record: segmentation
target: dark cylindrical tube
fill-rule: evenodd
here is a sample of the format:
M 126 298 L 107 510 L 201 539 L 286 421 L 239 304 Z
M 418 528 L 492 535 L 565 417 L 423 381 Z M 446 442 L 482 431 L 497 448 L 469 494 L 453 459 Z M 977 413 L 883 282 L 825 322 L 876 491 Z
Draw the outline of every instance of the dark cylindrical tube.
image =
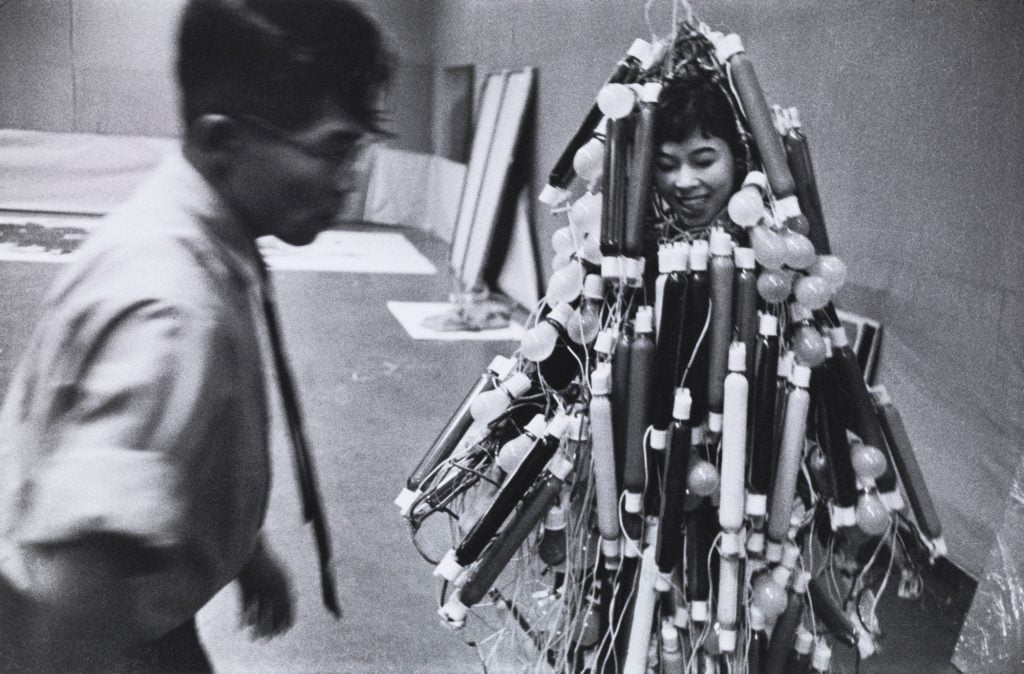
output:
M 673 415 L 675 417 L 669 429 L 668 444 L 659 520 L 656 559 L 659 571 L 664 574 L 671 573 L 678 564 L 683 554 L 683 539 L 682 534 L 687 478 L 692 450 L 691 437 L 691 428 L 689 422 L 690 395 L 688 390 L 680 388 L 676 394 Z
M 736 268 L 733 303 L 733 321 L 737 339 L 745 344 L 747 357 L 745 371 L 749 377 L 753 377 L 754 369 L 755 347 L 759 328 L 757 278 L 752 248 L 738 247 L 734 249 L 734 260 Z
M 804 608 L 804 596 L 809 578 L 809 574 L 800 573 L 794 580 L 794 584 L 790 589 L 786 608 L 778 618 L 773 629 L 764 669 L 761 671 L 765 674 L 787 674 L 785 667 L 790 653 L 793 647 L 797 631 L 800 625 Z
M 563 189 L 568 186 L 574 175 L 572 164 L 575 154 L 590 137 L 603 115 L 595 102 L 588 112 L 584 120 L 559 157 L 549 176 L 549 186 Z M 644 45 L 639 45 L 635 42 L 629 53 L 618 63 L 606 82 L 610 84 L 617 83 L 629 84 L 635 81 L 640 73 L 642 66 L 637 50 Z
M 809 582 L 808 587 L 809 597 L 814 614 L 817 619 L 821 619 L 824 624 L 840 642 L 849 647 L 856 647 L 858 638 L 856 630 L 849 618 L 841 608 L 821 586 L 819 578 L 815 578 Z
M 567 417 L 561 416 L 552 420 L 545 432 L 544 437 L 537 441 L 498 490 L 489 506 L 454 550 L 439 566 L 438 573 L 452 580 L 462 569 L 476 561 L 484 549 L 493 538 L 558 449 L 561 437 L 565 432 L 568 422 Z
M 888 449 L 875 407 L 856 356 L 846 339 L 844 328 L 840 326 L 832 330 L 832 341 L 837 377 L 848 415 L 848 425 L 865 444 L 871 445 L 888 455 Z M 880 495 L 890 510 L 897 509 L 896 505 L 902 504 L 890 456 L 887 461 L 886 470 L 877 480 Z
M 925 535 L 934 542 L 942 540 L 942 527 L 906 430 L 901 416 L 884 387 L 879 386 L 872 390 L 872 394 L 879 420 L 893 459 L 918 524 Z
M 851 461 L 850 446 L 845 427 L 842 422 L 841 409 L 842 402 L 837 385 L 837 374 L 833 355 L 826 362 L 823 368 L 817 368 L 812 375 L 817 395 L 818 412 L 816 419 L 818 443 L 824 453 L 833 476 L 837 506 L 844 508 L 855 508 L 857 499 L 856 477 Z
M 553 505 L 562 487 L 564 479 L 571 468 L 571 463 L 565 460 L 558 468 L 546 471 L 526 496 L 516 516 L 487 549 L 474 571 L 459 591 L 459 601 L 466 607 L 472 606 L 479 602 L 491 587 L 511 558 Z
M 628 137 L 630 118 L 610 120 L 607 126 L 606 152 L 604 158 L 604 187 L 602 194 L 601 231 L 599 244 L 602 255 L 607 257 L 623 254 L 625 222 L 626 172 Z
M 812 242 L 816 251 L 819 255 L 831 253 L 831 249 L 806 136 L 800 128 L 792 128 L 783 137 L 788 163 L 794 182 L 797 196 L 802 212 L 808 219 L 810 226 L 808 237 Z
M 768 495 L 776 455 L 775 438 L 777 375 L 779 352 L 779 342 L 776 317 L 769 314 L 761 314 L 760 327 L 755 350 L 751 413 L 753 417 L 750 421 L 751 436 L 748 440 L 751 456 L 748 483 L 750 493 L 762 496 Z
M 776 198 L 782 198 L 794 195 L 795 187 L 788 165 L 784 148 L 779 134 L 774 124 L 772 114 L 765 100 L 752 62 L 745 52 L 739 51 L 728 58 L 729 77 L 740 100 L 772 191 Z
M 708 340 L 706 330 L 709 313 L 710 286 L 707 268 L 707 248 L 698 240 L 693 243 L 690 253 L 690 270 L 687 275 L 687 283 L 684 313 L 685 319 L 680 343 L 679 372 L 677 379 L 682 387 L 690 389 L 693 400 L 691 411 L 691 423 L 698 426 L 705 421 L 708 409 L 707 391 L 708 369 Z
M 612 413 L 615 459 L 615 473 L 619 482 L 617 487 L 621 492 L 627 444 L 627 433 L 629 374 L 631 359 L 630 353 L 632 348 L 633 338 L 628 326 L 624 322 L 620 327 L 619 335 L 612 360 L 612 379 L 610 396 Z
M 684 319 L 684 308 L 686 284 L 684 274 L 673 272 L 666 275 L 663 293 L 660 325 L 658 326 L 653 383 L 651 418 L 655 431 L 665 431 L 671 422 L 680 356 L 680 344 Z M 655 445 L 653 437 L 651 445 Z
M 473 419 L 470 413 L 470 408 L 473 402 L 480 393 L 493 389 L 495 385 L 495 374 L 490 368 L 482 374 L 463 400 L 408 478 L 406 487 L 411 491 L 416 491 L 429 474 L 443 461 L 450 456 L 472 423 Z
M 630 353 L 627 396 L 628 406 L 626 421 L 626 453 L 624 469 L 624 489 L 629 493 L 642 494 L 646 484 L 646 455 L 645 436 L 650 420 L 650 408 L 653 379 L 653 371 L 655 346 L 651 337 L 652 322 L 653 316 L 650 307 L 641 307 L 637 310 L 634 326 L 634 337 Z M 636 508 L 630 512 L 639 512 Z M 630 507 L 629 500 L 626 508 Z
M 727 371 L 729 349 L 732 339 L 733 315 L 733 296 L 735 268 L 733 258 L 731 238 L 722 229 L 713 228 L 710 235 L 710 250 L 709 271 L 711 302 L 711 320 L 709 332 L 708 365 L 708 403 L 709 413 L 716 415 L 721 420 L 723 397 L 723 386 Z M 721 431 L 719 426 L 715 431 Z
M 634 126 L 632 154 L 629 163 L 631 168 L 627 188 L 627 208 L 625 216 L 625 229 L 623 241 L 623 254 L 629 257 L 641 257 L 644 253 L 644 228 L 650 196 L 653 169 L 655 108 L 660 84 L 648 83 L 644 88 Z

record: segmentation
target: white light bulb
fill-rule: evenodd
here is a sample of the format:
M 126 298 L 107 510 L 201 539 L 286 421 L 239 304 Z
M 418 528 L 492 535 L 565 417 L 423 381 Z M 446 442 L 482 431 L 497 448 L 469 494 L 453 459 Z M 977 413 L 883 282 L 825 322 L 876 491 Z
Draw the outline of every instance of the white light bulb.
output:
M 804 325 L 797 328 L 794 334 L 791 346 L 795 360 L 798 364 L 813 368 L 823 363 L 827 356 L 827 350 L 824 339 L 818 330 L 810 325 Z
M 596 237 L 588 237 L 583 240 L 579 250 L 579 254 L 583 259 L 592 264 L 599 266 L 602 260 L 602 256 L 599 242 Z
M 765 574 L 757 578 L 753 585 L 752 605 L 762 612 L 768 622 L 775 620 L 785 610 L 788 599 L 786 591 L 771 575 Z
M 847 275 L 847 268 L 844 262 L 839 258 L 833 255 L 820 255 L 809 270 L 811 275 L 818 276 L 825 279 L 832 288 L 834 293 L 844 285 Z
M 786 301 L 790 294 L 792 289 L 792 274 L 781 270 L 765 270 L 759 276 L 757 280 L 757 287 L 759 294 L 766 303 L 778 303 Z
M 558 228 L 552 235 L 551 240 L 552 247 L 555 252 L 559 254 L 570 254 L 576 251 L 576 239 L 574 233 L 569 226 Z
M 591 138 L 588 142 L 581 146 L 574 155 L 573 166 L 575 173 L 589 184 L 595 184 L 602 177 L 605 147 L 603 140 Z
M 794 283 L 793 293 L 798 303 L 810 310 L 822 309 L 829 301 L 832 295 L 832 288 L 826 280 L 817 276 L 803 276 Z
M 786 261 L 786 265 L 794 269 L 806 269 L 816 262 L 817 256 L 812 242 L 805 236 L 789 230 L 784 237 L 787 248 Z
M 558 334 L 556 328 L 547 321 L 542 321 L 524 334 L 519 349 L 524 358 L 534 362 L 541 362 L 550 356 L 554 350 Z
M 891 521 L 890 514 L 879 497 L 874 492 L 863 492 L 859 497 L 855 512 L 857 526 L 864 532 L 872 536 L 880 536 L 888 531 Z
M 601 193 L 586 192 L 574 202 L 568 213 L 569 224 L 578 236 L 585 236 L 599 237 L 602 206 L 602 198 Z
M 601 327 L 600 312 L 594 309 L 588 300 L 572 313 L 566 326 L 566 331 L 570 339 L 577 344 L 586 345 L 594 341 Z
M 617 83 L 610 83 L 602 87 L 597 96 L 597 104 L 602 113 L 610 119 L 614 120 L 623 118 L 631 113 L 636 102 L 636 94 L 628 85 Z
M 581 293 L 585 274 L 582 266 L 578 260 L 572 259 L 568 264 L 555 270 L 549 279 L 545 300 L 548 304 L 553 306 L 559 302 L 570 302 L 576 299 Z
M 781 269 L 785 263 L 788 250 L 785 240 L 780 233 L 764 225 L 758 225 L 751 230 L 751 242 L 754 249 L 756 259 L 765 269 L 774 270 Z
M 551 270 L 553 272 L 567 265 L 572 261 L 572 257 L 571 253 L 556 253 L 551 260 Z
M 687 487 L 690 492 L 696 496 L 705 497 L 713 494 L 718 490 L 720 477 L 717 468 L 712 464 L 705 460 L 698 460 L 693 464 L 688 473 L 687 480 Z
M 887 461 L 882 451 L 874 446 L 858 443 L 851 447 L 851 462 L 858 478 L 874 480 L 880 477 L 885 471 L 887 467 Z
M 727 207 L 729 218 L 738 225 L 745 228 L 749 228 L 758 224 L 764 213 L 763 193 L 755 185 L 745 185 L 730 197 Z
M 526 426 L 523 433 L 505 443 L 498 452 L 496 459 L 497 464 L 506 474 L 510 474 L 518 465 L 529 450 L 543 433 L 545 426 L 545 419 L 543 414 L 537 414 Z
M 500 388 L 483 392 L 476 396 L 471 404 L 470 412 L 474 420 L 482 424 L 486 424 L 497 418 L 509 405 L 510 399 L 506 391 Z

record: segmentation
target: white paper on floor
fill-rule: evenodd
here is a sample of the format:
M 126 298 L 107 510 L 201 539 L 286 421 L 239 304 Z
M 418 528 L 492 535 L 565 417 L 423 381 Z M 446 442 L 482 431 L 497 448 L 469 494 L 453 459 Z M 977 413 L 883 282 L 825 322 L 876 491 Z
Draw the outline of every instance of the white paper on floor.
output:
M 260 249 L 271 268 L 280 270 L 327 271 L 358 273 L 435 274 L 437 270 L 432 263 L 415 248 L 403 235 L 395 233 L 341 231 L 331 230 L 321 233 L 314 242 L 306 246 L 291 246 L 271 237 L 264 237 L 259 240 Z
M 470 340 L 493 341 L 518 341 L 522 338 L 524 327 L 515 321 L 510 322 L 508 326 L 496 329 L 475 331 L 439 331 L 423 326 L 424 319 L 442 314 L 453 309 L 455 305 L 443 302 L 413 302 L 387 301 L 388 308 L 412 339 L 427 340 L 444 340 L 449 341 Z
M 338 231 L 331 230 L 321 233 L 314 242 L 306 246 L 291 246 L 269 236 L 259 239 L 259 246 L 269 266 L 274 270 L 343 272 L 350 273 L 376 273 L 432 275 L 437 273 L 437 268 L 401 234 L 393 233 Z M 72 260 L 77 254 L 73 249 L 68 252 L 39 245 L 18 245 L 15 241 L 0 242 L 0 260 L 29 262 L 62 263 Z M 30 220 L 45 227 L 68 226 L 68 222 L 64 220 L 54 224 L 45 223 L 43 218 L 34 217 Z M 15 224 L 13 220 L 0 219 L 0 224 Z

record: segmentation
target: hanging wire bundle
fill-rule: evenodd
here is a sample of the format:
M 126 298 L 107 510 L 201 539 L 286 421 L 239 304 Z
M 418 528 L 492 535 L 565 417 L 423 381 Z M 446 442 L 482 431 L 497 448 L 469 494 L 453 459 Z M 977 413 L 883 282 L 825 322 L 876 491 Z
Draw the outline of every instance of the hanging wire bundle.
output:
M 825 672 L 837 642 L 866 657 L 877 651 L 881 634 L 874 608 L 896 572 L 901 597 L 921 591 L 917 565 L 946 553 L 940 526 L 895 406 L 881 387 L 869 389 L 833 305 L 847 270 L 830 249 L 805 136 L 795 108 L 768 108 L 739 36 L 713 32 L 688 15 L 669 39 L 635 42 L 598 94 L 596 103 L 556 164 L 541 199 L 569 223 L 554 233 L 554 271 L 519 348 L 511 357 L 496 356 L 415 468 L 397 502 L 441 587 L 439 615 L 453 629 L 476 619 L 488 634 L 474 642 L 485 667 L 578 672 Z M 728 101 L 743 149 L 735 159 L 743 177 L 723 212 L 702 228 L 687 227 L 652 187 L 653 125 L 660 96 L 672 83 L 698 79 L 718 88 Z M 421 533 L 436 517 L 446 522 L 449 549 L 428 550 Z

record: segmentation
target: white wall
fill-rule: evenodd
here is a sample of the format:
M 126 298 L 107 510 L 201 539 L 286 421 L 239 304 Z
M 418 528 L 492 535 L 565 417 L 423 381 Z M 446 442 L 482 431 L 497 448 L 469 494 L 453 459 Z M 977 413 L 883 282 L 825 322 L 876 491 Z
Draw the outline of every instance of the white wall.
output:
M 174 45 L 178 17 L 185 0 L 10 0 L 0 3 L 0 127 L 109 134 L 175 136 L 179 134 L 177 99 L 174 81 Z M 397 134 L 391 144 L 403 149 L 429 152 L 431 140 L 431 95 L 435 0 L 361 0 L 386 28 L 398 62 L 388 104 L 391 111 L 391 130 Z

